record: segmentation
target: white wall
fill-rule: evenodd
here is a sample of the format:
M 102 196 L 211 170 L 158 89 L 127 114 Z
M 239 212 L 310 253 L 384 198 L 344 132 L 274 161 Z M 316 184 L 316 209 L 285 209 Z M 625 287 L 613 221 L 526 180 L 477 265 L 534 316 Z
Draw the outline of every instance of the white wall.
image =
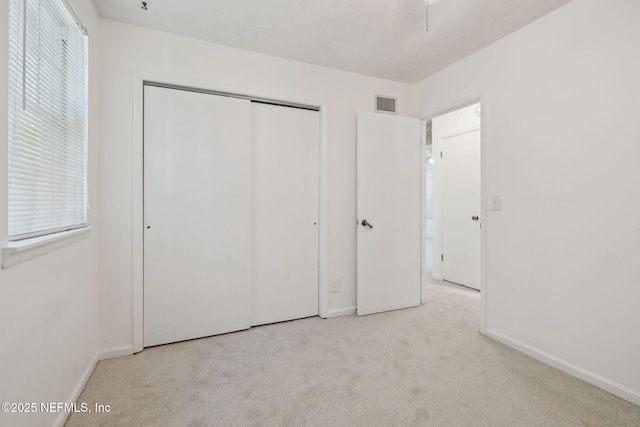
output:
M 487 251 L 486 292 L 487 333 L 639 404 L 640 404 L 640 309 L 640 169 L 636 163 L 640 155 L 640 113 L 637 102 L 640 97 L 640 56 L 637 49 L 640 38 L 640 3 L 636 0 L 575 0 L 537 21 L 414 86 L 414 111 L 428 116 L 482 96 L 483 134 L 487 195 L 502 195 L 502 212 L 486 212 Z
M 328 110 L 329 202 L 329 278 L 337 277 L 342 280 L 342 292 L 329 295 L 329 311 L 355 307 L 355 118 L 358 110 L 372 111 L 374 94 L 384 94 L 398 97 L 399 113 L 407 115 L 410 110 L 410 86 L 221 46 L 102 19 L 101 23 L 102 45 L 101 69 L 103 73 L 102 88 L 101 192 L 102 220 L 100 234 L 101 276 L 100 301 L 101 347 L 113 347 L 132 345 L 132 203 L 133 88 L 134 72 L 166 75 L 170 78 L 197 82 L 217 88 L 316 104 L 326 104 Z
M 463 131 L 481 126 L 481 118 L 476 113 L 476 108 L 479 104 L 477 103 L 433 118 L 432 123 L 432 131 L 433 157 L 434 161 L 433 168 L 433 238 L 432 242 L 433 254 L 433 267 L 432 276 L 442 280 L 442 241 L 443 237 L 442 228 L 442 212 L 440 166 L 441 137 L 457 132 Z
M 95 360 L 98 340 L 97 305 L 97 233 L 93 230 L 88 238 L 0 272 L 0 402 L 65 402 L 74 397 L 73 392 Z M 0 199 L 0 243 L 3 248 L 7 241 L 7 103 L 7 33 L 3 29 L 0 33 L 0 136 Z M 89 140 L 89 223 L 93 225 L 98 222 L 98 161 L 97 157 L 98 125 L 98 67 L 90 67 Z M 90 0 L 73 0 L 75 7 L 90 35 L 90 62 L 95 64 L 98 54 L 98 17 Z M 61 414 L 52 413 L 20 414 L 0 414 L 0 425 L 52 425 Z M 7 23 L 8 2 L 4 2 L 0 8 L 0 22 Z

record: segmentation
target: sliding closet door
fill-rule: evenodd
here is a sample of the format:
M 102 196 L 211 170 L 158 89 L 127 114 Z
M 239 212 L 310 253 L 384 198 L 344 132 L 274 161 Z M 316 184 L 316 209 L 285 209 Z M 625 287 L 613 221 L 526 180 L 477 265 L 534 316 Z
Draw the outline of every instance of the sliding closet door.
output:
M 318 315 L 318 161 L 319 139 L 319 112 L 257 103 L 252 103 L 252 299 L 252 325 L 257 325 Z
M 250 300 L 250 142 L 251 102 L 244 100 L 164 88 L 145 86 L 144 93 L 144 214 L 145 218 L 144 259 L 144 346 L 151 346 L 250 328 L 251 323 Z

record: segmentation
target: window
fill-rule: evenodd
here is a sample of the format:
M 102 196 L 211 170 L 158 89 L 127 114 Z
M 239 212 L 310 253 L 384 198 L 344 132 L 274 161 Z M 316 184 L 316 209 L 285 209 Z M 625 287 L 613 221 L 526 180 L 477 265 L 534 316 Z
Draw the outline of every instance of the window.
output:
M 87 222 L 87 178 L 86 121 L 87 116 L 86 33 L 75 17 L 61 0 L 9 0 L 9 85 L 8 222 L 9 240 L 13 241 L 86 226 Z

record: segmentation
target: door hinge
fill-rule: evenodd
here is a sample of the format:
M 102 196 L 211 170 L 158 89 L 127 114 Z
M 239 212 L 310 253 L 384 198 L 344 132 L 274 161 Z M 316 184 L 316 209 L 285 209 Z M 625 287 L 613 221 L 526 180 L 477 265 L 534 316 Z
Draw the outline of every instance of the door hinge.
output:
M 441 261 L 445 260 L 444 259 L 444 255 L 442 253 L 441 255 Z
M 440 153 L 440 158 L 443 158 L 443 155 L 441 150 Z

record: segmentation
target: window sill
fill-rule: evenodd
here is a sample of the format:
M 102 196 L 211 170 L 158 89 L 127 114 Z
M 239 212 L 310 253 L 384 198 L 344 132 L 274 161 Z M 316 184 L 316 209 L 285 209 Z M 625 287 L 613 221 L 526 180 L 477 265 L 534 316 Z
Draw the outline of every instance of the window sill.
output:
M 7 247 L 3 248 L 2 253 L 2 261 L 1 266 L 3 270 L 71 244 L 84 239 L 88 237 L 89 232 L 95 227 L 91 226 L 81 228 L 22 240 L 8 243 Z

